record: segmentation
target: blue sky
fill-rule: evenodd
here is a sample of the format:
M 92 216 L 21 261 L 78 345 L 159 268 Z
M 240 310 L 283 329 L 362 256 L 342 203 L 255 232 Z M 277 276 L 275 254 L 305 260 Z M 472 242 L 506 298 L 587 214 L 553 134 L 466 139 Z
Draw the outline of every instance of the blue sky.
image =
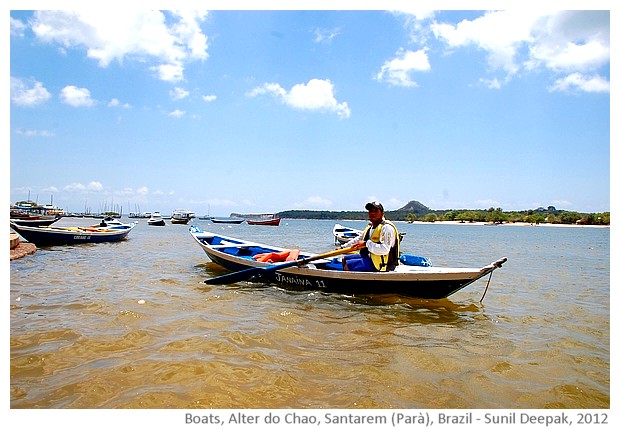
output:
M 42 204 L 52 203 L 74 212 L 112 209 L 171 212 L 175 208 L 189 209 L 200 215 L 273 212 L 291 209 L 362 210 L 366 201 L 379 199 L 389 211 L 416 199 L 433 209 L 500 207 L 506 211 L 553 205 L 560 209 L 593 212 L 610 211 L 610 11 L 546 11 L 530 7 L 493 11 L 272 10 L 164 12 L 137 8 L 119 13 L 117 9 L 10 11 L 10 201 L 35 199 Z

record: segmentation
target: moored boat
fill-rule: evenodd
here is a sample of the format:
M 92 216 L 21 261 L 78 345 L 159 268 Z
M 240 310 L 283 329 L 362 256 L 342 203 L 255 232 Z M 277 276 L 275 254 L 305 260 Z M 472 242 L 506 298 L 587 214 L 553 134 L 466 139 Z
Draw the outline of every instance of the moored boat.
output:
M 121 221 L 110 216 L 106 216 L 99 224 L 91 225 L 90 228 L 95 228 L 120 229 L 125 229 L 133 227 L 138 222 L 132 222 L 128 224 Z
M 336 224 L 333 228 L 332 232 L 335 238 L 335 242 L 340 244 L 344 244 L 362 234 L 363 232 L 362 230 L 351 228 L 340 224 Z M 399 240 L 401 241 L 406 233 L 399 232 Z
M 344 244 L 362 234 L 362 231 L 360 230 L 344 226 L 340 224 L 335 224 L 332 231 L 333 234 L 337 243 Z
M 18 225 L 29 226 L 47 226 L 51 225 L 61 219 L 62 216 L 56 215 L 54 216 L 36 216 L 16 218 L 11 218 L 10 221 Z
M 403 296 L 430 299 L 438 299 L 447 297 L 479 279 L 490 274 L 506 261 L 506 257 L 480 268 L 454 268 L 427 266 L 398 265 L 395 270 L 387 272 L 365 272 L 343 271 L 341 263 L 337 258 L 316 259 L 318 255 L 263 244 L 204 231 L 199 226 L 190 226 L 190 233 L 194 239 L 213 262 L 233 272 L 252 272 L 251 279 L 277 283 L 288 288 L 359 295 L 378 294 L 394 294 Z M 295 260 L 283 262 L 260 262 L 272 254 L 277 261 L 279 257 L 288 257 L 295 252 Z M 218 284 L 217 279 L 207 279 L 207 283 Z M 313 260 L 311 265 L 303 260 Z
M 166 225 L 165 221 L 162 216 L 159 212 L 153 212 L 150 217 L 147 221 L 147 224 L 151 226 L 164 226 Z
M 191 220 L 193 212 L 191 212 L 184 210 L 174 210 L 170 219 L 171 223 L 176 224 L 187 224 Z
M 213 217 L 209 219 L 211 222 L 221 224 L 240 224 L 244 222 L 246 220 L 243 218 L 236 218 L 232 217 L 222 218 Z
M 71 244 L 95 243 L 119 241 L 126 238 L 135 225 L 134 224 L 127 228 L 118 229 L 103 227 L 78 227 L 37 226 L 37 227 L 18 225 L 11 221 L 11 228 L 26 240 L 38 246 L 66 245 Z
M 247 219 L 246 221 L 248 225 L 260 225 L 275 226 L 279 226 L 280 222 L 281 222 L 281 218 L 277 217 L 278 218 L 264 219 Z

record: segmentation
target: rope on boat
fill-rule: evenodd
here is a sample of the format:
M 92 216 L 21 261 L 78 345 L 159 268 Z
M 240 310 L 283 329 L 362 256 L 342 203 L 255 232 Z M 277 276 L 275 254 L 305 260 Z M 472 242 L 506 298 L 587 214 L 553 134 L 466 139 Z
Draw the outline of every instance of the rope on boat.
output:
M 486 294 L 492 277 L 493 271 L 490 272 L 489 277 L 483 294 L 479 302 L 479 303 L 483 303 L 482 302 Z

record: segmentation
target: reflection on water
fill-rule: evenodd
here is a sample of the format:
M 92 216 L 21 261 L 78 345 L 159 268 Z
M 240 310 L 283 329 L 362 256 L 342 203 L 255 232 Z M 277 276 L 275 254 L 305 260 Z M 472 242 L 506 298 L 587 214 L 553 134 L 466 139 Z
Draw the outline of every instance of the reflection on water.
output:
M 234 285 L 208 286 L 202 280 L 226 272 L 209 261 L 183 225 L 154 228 L 140 223 L 125 242 L 50 248 L 11 263 L 11 408 L 550 408 L 608 408 L 610 403 L 609 354 L 609 229 L 448 226 L 403 224 L 403 252 L 429 256 L 435 265 L 480 266 L 506 255 L 508 262 L 495 273 L 483 304 L 479 302 L 487 282 L 480 280 L 447 299 L 432 301 L 388 295 L 350 296 L 309 291 L 289 291 L 274 285 L 243 282 Z M 279 228 L 241 225 L 216 230 L 261 242 L 323 252 L 333 249 L 332 223 L 324 221 L 286 221 Z M 201 220 L 202 228 L 213 226 Z

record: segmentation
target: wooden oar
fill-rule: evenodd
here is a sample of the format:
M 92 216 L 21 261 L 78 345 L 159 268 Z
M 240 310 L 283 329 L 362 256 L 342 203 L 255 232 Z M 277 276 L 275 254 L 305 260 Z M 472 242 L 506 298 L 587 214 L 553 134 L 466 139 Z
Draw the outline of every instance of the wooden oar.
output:
M 352 246 L 309 257 L 299 260 L 276 264 L 265 267 L 254 267 L 240 271 L 230 273 L 205 280 L 204 283 L 209 284 L 230 284 L 250 279 L 252 277 L 271 272 L 295 266 L 301 266 L 313 261 L 355 251 L 360 248 L 356 246 Z

